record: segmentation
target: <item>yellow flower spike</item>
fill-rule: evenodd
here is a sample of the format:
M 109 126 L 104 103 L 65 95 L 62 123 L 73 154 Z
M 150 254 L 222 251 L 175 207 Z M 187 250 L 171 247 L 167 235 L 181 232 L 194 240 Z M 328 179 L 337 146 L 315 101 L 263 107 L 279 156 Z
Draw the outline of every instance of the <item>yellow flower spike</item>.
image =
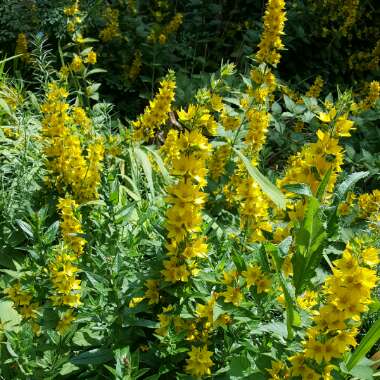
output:
M 256 59 L 260 62 L 265 62 L 274 66 L 275 66 L 279 63 L 281 56 L 278 50 L 282 50 L 284 47 L 280 37 L 284 34 L 284 27 L 286 19 L 285 4 L 285 0 L 268 0 L 264 17 L 264 28 L 259 45 L 259 50 L 256 55 Z

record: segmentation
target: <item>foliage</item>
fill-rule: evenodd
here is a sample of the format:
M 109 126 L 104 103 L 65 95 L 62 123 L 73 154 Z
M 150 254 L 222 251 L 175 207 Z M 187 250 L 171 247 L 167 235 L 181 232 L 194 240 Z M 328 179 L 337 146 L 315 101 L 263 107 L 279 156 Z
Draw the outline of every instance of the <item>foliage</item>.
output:
M 255 1 L 242 1 L 228 2 L 193 1 L 171 4 L 164 1 L 9 2 L 5 17 L 32 2 L 36 19 L 28 18 L 23 26 L 15 21 L 9 27 L 4 42 L 17 38 L 17 52 L 0 63 L 0 377 L 7 379 L 200 379 L 375 379 L 379 316 L 378 283 L 380 241 L 379 136 L 377 124 L 380 117 L 379 86 L 372 68 L 357 76 L 371 81 L 362 95 L 353 90 L 341 60 L 327 72 L 343 86 L 327 94 L 322 91 L 323 79 L 318 77 L 306 93 L 303 86 L 290 86 L 309 71 L 316 75 L 320 62 L 295 68 L 284 60 L 297 53 L 304 27 L 315 16 L 326 29 L 330 22 L 312 4 L 269 0 L 263 11 Z M 317 30 L 319 49 L 332 36 L 339 35 L 338 48 L 344 50 L 350 31 L 359 31 L 367 4 L 348 2 L 331 20 L 331 31 Z M 322 7 L 334 13 L 334 2 L 328 1 Z M 296 17 L 305 6 L 308 11 L 298 23 Z M 129 94 L 123 101 L 114 100 L 121 94 Z M 226 61 L 230 54 L 239 64 Z M 263 12 L 263 26 L 258 19 Z

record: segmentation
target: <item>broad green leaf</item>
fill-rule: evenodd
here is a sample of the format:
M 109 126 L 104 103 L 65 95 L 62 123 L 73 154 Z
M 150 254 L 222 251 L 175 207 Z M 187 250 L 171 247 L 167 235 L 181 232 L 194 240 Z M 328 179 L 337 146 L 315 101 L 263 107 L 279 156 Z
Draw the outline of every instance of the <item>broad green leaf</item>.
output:
M 19 226 L 25 234 L 29 237 L 33 239 L 34 237 L 33 231 L 31 225 L 19 219 L 16 220 L 16 221 Z
M 295 303 L 294 298 L 294 293 L 285 278 L 282 271 L 282 261 L 280 257 L 278 248 L 273 244 L 269 243 L 265 244 L 265 248 L 269 254 L 273 257 L 275 265 L 276 272 L 282 288 L 284 294 L 287 317 L 287 329 L 288 339 L 292 339 L 294 334 L 293 332 L 293 328 L 295 317 L 295 312 L 294 307 Z
M 359 362 L 370 350 L 380 339 L 380 317 L 371 327 L 366 334 L 351 356 L 347 364 L 348 370 L 352 370 Z
M 243 162 L 246 167 L 249 174 L 253 178 L 263 191 L 279 208 L 284 209 L 286 205 L 286 201 L 285 197 L 280 190 L 261 173 L 258 169 L 254 167 L 245 155 L 241 153 L 237 148 L 233 148 L 236 153 Z
M 317 191 L 316 192 L 316 198 L 320 201 L 322 201 L 324 195 L 328 184 L 332 173 L 332 167 L 330 167 L 330 168 L 325 174 L 321 182 L 318 187 Z
M 101 364 L 109 361 L 113 359 L 113 354 L 112 350 L 104 348 L 99 348 L 101 349 L 95 349 L 80 353 L 80 354 L 76 356 L 71 358 L 71 363 L 75 365 Z
M 293 280 L 296 291 L 296 294 L 300 294 L 301 291 L 305 282 L 312 278 L 319 263 L 322 257 L 323 243 L 327 236 L 327 234 L 324 228 L 319 210 L 320 208 L 320 202 L 314 197 L 310 197 L 307 204 L 304 219 L 299 229 L 296 234 L 296 252 L 294 255 L 292 260 L 294 272 Z
M 358 172 L 350 174 L 337 188 L 336 192 L 340 200 L 343 200 L 345 197 L 350 188 L 351 188 L 360 180 L 367 177 L 370 173 L 367 171 L 365 172 Z
M 94 74 L 107 72 L 107 70 L 102 69 L 98 68 L 94 68 L 96 69 L 93 69 L 85 73 L 85 78 L 87 78 L 89 76 Z
M 20 324 L 22 318 L 21 317 L 13 307 L 12 302 L 8 301 L 1 301 L 0 304 L 0 321 L 3 326 L 4 330 L 9 331 L 16 330 L 18 325 Z
M 300 195 L 308 196 L 309 197 L 313 195 L 309 185 L 308 184 L 300 183 L 298 184 L 292 184 L 284 185 L 283 187 L 286 191 Z
M 168 171 L 167 170 L 161 157 L 155 149 L 148 147 L 143 147 L 151 153 L 155 160 L 166 182 L 169 182 L 170 180 L 170 176 Z
M 153 197 L 155 196 L 154 183 L 153 184 L 152 168 L 151 164 L 147 155 L 143 150 L 139 148 L 135 148 L 134 150 L 136 157 L 137 160 L 140 164 L 144 172 L 145 176 L 146 177 L 149 189 L 152 196 Z
M 243 372 L 244 372 L 250 368 L 251 368 L 251 364 L 247 357 L 245 353 L 243 353 L 238 356 L 232 358 L 230 364 L 230 368 L 229 375 L 234 376 L 242 376 Z

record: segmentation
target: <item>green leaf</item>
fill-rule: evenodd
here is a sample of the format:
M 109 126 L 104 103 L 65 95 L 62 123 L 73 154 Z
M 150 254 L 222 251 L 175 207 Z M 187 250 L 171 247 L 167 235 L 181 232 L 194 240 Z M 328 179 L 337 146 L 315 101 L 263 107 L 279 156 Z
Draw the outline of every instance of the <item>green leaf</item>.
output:
M 231 358 L 229 375 L 234 376 L 238 376 L 238 377 L 242 376 L 243 373 L 251 367 L 251 364 L 247 357 L 245 353 L 243 353 L 239 356 Z
M 85 78 L 86 78 L 91 75 L 99 73 L 104 73 L 108 71 L 103 69 L 98 68 L 94 68 L 96 69 L 93 69 L 85 73 Z
M 34 237 L 33 231 L 31 225 L 19 219 L 16 220 L 16 221 L 19 226 L 25 234 L 29 237 L 33 239 Z
M 273 258 L 275 265 L 276 272 L 281 285 L 282 290 L 284 294 L 287 318 L 286 319 L 287 333 L 288 339 L 292 339 L 294 335 L 293 328 L 295 317 L 295 312 L 294 307 L 295 305 L 294 294 L 282 271 L 282 261 L 279 254 L 279 250 L 273 243 L 269 243 L 264 245 L 266 250 Z
M 370 173 L 368 171 L 364 172 L 358 172 L 350 174 L 337 188 L 336 192 L 340 200 L 346 199 L 345 198 L 347 193 L 352 186 L 353 186 L 360 180 L 367 177 Z
M 151 153 L 160 169 L 161 173 L 163 176 L 165 181 L 168 182 L 170 181 L 170 176 L 168 171 L 167 170 L 161 157 L 155 149 L 148 147 L 143 147 Z
M 318 187 L 316 194 L 316 198 L 320 201 L 322 201 L 324 195 L 329 181 L 332 173 L 332 167 L 330 167 L 328 171 L 325 174 L 321 182 Z
M 362 380 L 373 380 L 374 371 L 373 370 L 370 366 L 361 365 L 357 365 L 349 372 L 354 378 Z
M 9 331 L 16 330 L 18 325 L 20 324 L 22 318 L 21 317 L 13 307 L 12 302 L 8 301 L 1 301 L 0 304 L 0 321 L 5 331 Z
M 80 354 L 72 358 L 71 359 L 71 363 L 75 365 L 101 364 L 109 361 L 113 359 L 113 354 L 112 350 L 103 348 L 99 349 L 95 349 L 80 353 Z
M 300 183 L 298 184 L 292 184 L 284 185 L 283 187 L 286 191 L 294 193 L 299 195 L 303 195 L 309 197 L 310 197 L 313 195 L 309 185 L 308 184 Z
M 284 99 L 286 108 L 290 111 L 290 112 L 295 113 L 296 103 L 286 95 L 284 95 Z
M 293 280 L 296 291 L 296 295 L 300 293 L 305 282 L 312 278 L 319 263 L 322 257 L 323 243 L 326 239 L 327 235 L 322 222 L 320 212 L 320 202 L 314 197 L 310 197 L 308 200 L 304 219 L 296 234 L 296 251 L 292 260 L 294 272 Z
M 45 240 L 46 238 L 46 243 L 48 244 L 52 243 L 55 239 L 58 233 L 59 227 L 59 221 L 57 221 L 55 222 L 49 226 L 44 235 Z
M 148 157 L 144 151 L 143 153 L 143 150 L 139 148 L 134 148 L 135 155 L 137 160 L 140 164 L 144 172 L 152 197 L 156 196 L 155 195 L 153 179 L 152 172 L 152 167 Z
M 351 356 L 347 364 L 348 370 L 352 370 L 359 362 L 370 350 L 380 339 L 380 317 L 371 327 L 366 334 Z
M 263 175 L 258 169 L 253 166 L 246 156 L 244 156 L 237 148 L 233 148 L 246 167 L 249 174 L 256 182 L 267 196 L 281 209 L 285 209 L 286 201 L 285 197 L 280 190 Z

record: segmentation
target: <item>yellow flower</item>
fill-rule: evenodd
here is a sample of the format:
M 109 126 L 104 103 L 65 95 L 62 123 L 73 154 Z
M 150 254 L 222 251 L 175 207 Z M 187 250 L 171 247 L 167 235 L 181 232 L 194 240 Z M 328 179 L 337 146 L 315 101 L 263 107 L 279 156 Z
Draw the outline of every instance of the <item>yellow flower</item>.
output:
M 225 302 L 230 303 L 231 303 L 236 306 L 239 306 L 241 303 L 243 299 L 243 295 L 240 288 L 238 287 L 227 286 L 227 291 L 226 291 L 220 294 L 225 298 Z
M 85 58 L 85 62 L 91 64 L 95 64 L 97 61 L 97 56 L 96 52 L 95 52 L 91 50 L 87 55 L 86 60 Z
M 374 247 L 369 247 L 362 251 L 361 254 L 363 261 L 365 264 L 372 267 L 378 265 L 380 262 L 379 253 L 379 249 Z
M 159 296 L 158 281 L 156 280 L 148 280 L 145 282 L 145 286 L 147 289 L 145 292 L 145 297 L 149 299 L 148 305 L 149 304 L 157 304 L 159 301 Z
M 186 365 L 185 368 L 186 372 L 193 376 L 197 378 L 201 378 L 205 375 L 211 375 L 211 368 L 214 364 L 212 360 L 211 361 L 212 352 L 207 350 L 207 346 L 199 347 L 194 347 L 194 345 L 189 353 L 188 352 L 189 357 L 186 361 Z
M 130 307 L 128 308 L 133 308 L 135 307 L 144 300 L 144 297 L 135 297 L 131 299 L 128 306 Z
M 251 287 L 252 285 L 256 285 L 258 281 L 262 278 L 262 272 L 260 267 L 256 265 L 251 265 L 253 266 L 248 266 L 247 271 L 243 271 L 242 274 L 245 279 L 246 279 L 246 283 L 248 287 Z
M 70 309 L 65 313 L 64 313 L 62 317 L 58 323 L 56 328 L 59 334 L 61 335 L 65 332 L 75 319 L 75 316 L 73 315 L 73 311 L 74 310 Z
M 79 72 L 81 69 L 83 65 L 83 63 L 82 58 L 78 55 L 75 54 L 72 61 L 70 65 L 71 69 L 75 72 Z

